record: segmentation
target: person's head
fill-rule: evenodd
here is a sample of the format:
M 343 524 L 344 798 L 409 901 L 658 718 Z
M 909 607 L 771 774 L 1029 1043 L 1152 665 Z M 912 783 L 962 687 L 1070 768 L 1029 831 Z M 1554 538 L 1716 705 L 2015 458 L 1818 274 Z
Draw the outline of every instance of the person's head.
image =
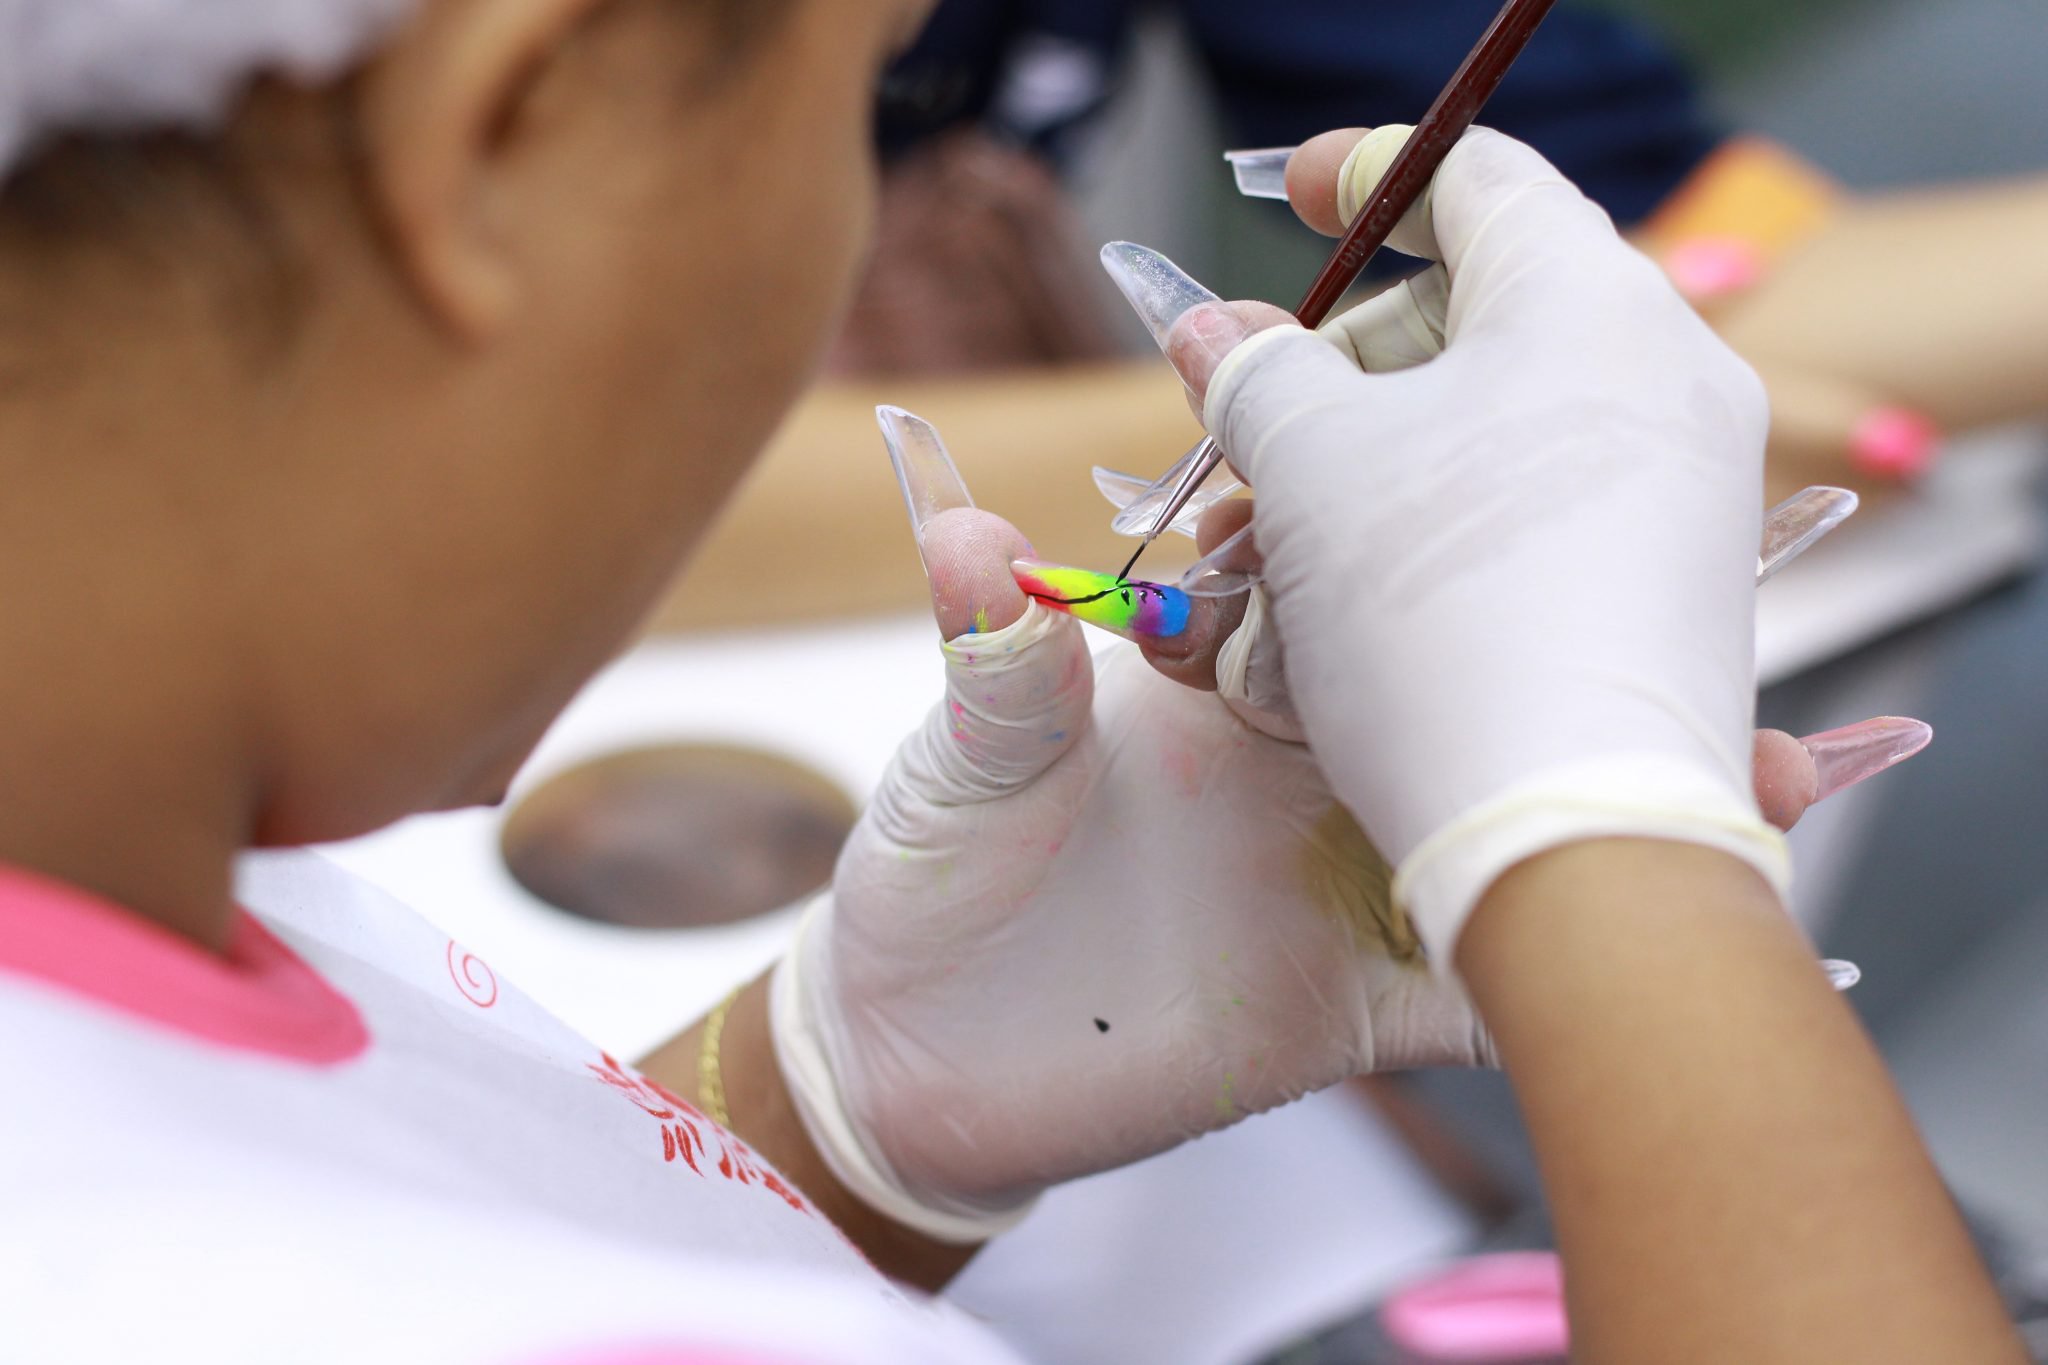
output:
M 45 89 L 77 51 L 0 60 L 0 259 L 0 564 L 17 590 L 0 602 L 0 653 L 41 674 L 43 691 L 98 695 L 88 676 L 116 669 L 139 707 L 160 691 L 214 730 L 223 761 L 247 767 L 251 838 L 291 842 L 347 836 L 419 809 L 491 799 L 574 688 L 622 644 L 777 423 L 825 339 L 862 249 L 870 206 L 870 92 L 881 64 L 920 24 L 929 0 L 163 0 L 0 0 L 0 33 L 100 41 L 91 28 L 186 12 L 233 48 L 233 12 L 383 13 L 334 78 L 302 83 L 247 71 L 218 127 L 152 128 L 146 115 L 99 119 L 93 104 L 177 86 L 188 51 L 90 73 L 101 95 Z

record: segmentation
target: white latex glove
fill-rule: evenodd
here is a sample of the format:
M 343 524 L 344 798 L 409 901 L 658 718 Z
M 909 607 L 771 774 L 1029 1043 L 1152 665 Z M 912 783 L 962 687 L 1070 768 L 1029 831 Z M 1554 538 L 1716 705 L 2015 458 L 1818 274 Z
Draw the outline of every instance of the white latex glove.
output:
M 1257 536 L 1278 621 L 1288 641 L 1287 684 L 1307 735 L 1338 791 L 1399 869 L 1396 895 L 1441 963 L 1479 896 L 1507 867 L 1552 846 L 1599 836 L 1642 835 L 1710 844 L 1748 860 L 1781 889 L 1789 875 L 1781 838 L 1760 817 L 1750 789 L 1753 613 L 1766 411 L 1760 385 L 1645 259 L 1619 240 L 1605 216 L 1528 147 L 1477 129 L 1451 155 L 1393 245 L 1445 261 L 1448 271 L 1377 299 L 1324 330 L 1336 348 L 1257 305 L 1199 306 L 1172 329 L 1172 355 L 1204 405 L 1205 421 L 1257 492 Z M 1344 172 L 1354 202 L 1390 162 L 1403 131 L 1384 130 L 1359 148 Z
M 900 459 L 943 634 L 947 699 L 900 751 L 842 855 L 831 891 L 812 905 L 773 983 L 771 1013 L 779 1060 L 809 1132 L 838 1176 L 871 1206 L 941 1239 L 975 1241 L 1008 1227 L 1050 1183 L 1127 1163 L 1364 1071 L 1390 1067 L 1491 1062 L 1489 1047 L 1460 989 L 1418 963 L 1415 940 L 1389 911 L 1387 869 L 1334 798 L 1308 750 L 1253 731 L 1215 697 L 1159 677 L 1129 645 L 1114 645 L 1091 664 L 1079 624 L 1023 597 L 1008 565 L 1029 547 L 1005 522 L 973 509 L 929 427 L 897 417 Z

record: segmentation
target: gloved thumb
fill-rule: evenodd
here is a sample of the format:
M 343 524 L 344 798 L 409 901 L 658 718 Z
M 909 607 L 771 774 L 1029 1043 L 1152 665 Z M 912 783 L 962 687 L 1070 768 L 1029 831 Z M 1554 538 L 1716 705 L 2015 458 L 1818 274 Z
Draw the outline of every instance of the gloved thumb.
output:
M 1092 705 L 1093 669 L 1078 623 L 1026 598 L 1012 577 L 1010 562 L 1030 551 L 1021 533 L 993 514 L 969 508 L 944 512 L 926 525 L 921 536 L 936 617 L 945 636 L 946 698 L 928 719 L 919 741 L 907 748 L 904 774 L 920 797 L 936 805 L 958 805 L 1001 797 L 1029 784 L 1063 754 L 1082 730 Z
M 898 800 L 947 807 L 994 799 L 1028 784 L 1060 757 L 1080 733 L 1092 704 L 1093 670 L 1077 624 L 1029 600 L 1011 575 L 1011 563 L 1031 552 L 1023 535 L 1002 518 L 977 509 L 938 432 L 926 421 L 897 407 L 876 410 L 929 582 L 934 614 L 945 640 L 947 695 L 916 737 L 904 746 L 877 803 L 883 808 Z

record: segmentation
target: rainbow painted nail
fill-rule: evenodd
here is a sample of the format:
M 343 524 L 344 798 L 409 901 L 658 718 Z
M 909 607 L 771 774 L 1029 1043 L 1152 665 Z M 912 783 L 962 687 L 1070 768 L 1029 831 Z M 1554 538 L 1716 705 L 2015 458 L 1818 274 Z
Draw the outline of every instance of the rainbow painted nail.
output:
M 1028 560 L 1017 560 L 1011 566 L 1014 579 L 1027 595 L 1051 608 L 1116 632 L 1162 638 L 1177 636 L 1186 629 L 1190 615 L 1190 598 L 1178 588 L 1151 582 L 1120 579 L 1110 574 Z

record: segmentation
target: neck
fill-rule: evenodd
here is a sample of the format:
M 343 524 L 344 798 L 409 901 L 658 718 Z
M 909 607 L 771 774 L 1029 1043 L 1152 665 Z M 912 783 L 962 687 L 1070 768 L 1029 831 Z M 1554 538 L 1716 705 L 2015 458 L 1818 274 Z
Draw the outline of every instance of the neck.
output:
M 127 788 L 128 801 L 79 803 L 62 799 L 64 779 L 19 782 L 19 769 L 9 761 L 7 790 L 0 793 L 0 860 L 87 891 L 219 954 L 229 947 L 234 916 L 231 883 L 232 858 L 239 841 L 226 832 L 226 823 L 213 820 L 189 781 L 177 790 L 174 807 L 141 799 L 142 784 Z
M 60 405 L 45 406 L 31 422 L 21 406 L 0 405 L 0 534 L 0 656 L 0 859 L 92 892 L 214 950 L 226 947 L 233 921 L 232 856 L 247 838 L 258 791 L 245 709 L 237 705 L 228 575 L 208 556 L 220 530 L 178 507 L 181 500 L 204 505 L 196 480 L 179 489 L 122 448 L 177 430 L 124 432 L 118 419 L 68 431 L 50 420 Z M 171 451 L 157 465 L 197 478 Z
M 38 607 L 64 612 L 67 622 L 23 623 L 20 612 L 0 607 L 0 656 L 11 660 L 0 686 L 0 860 L 76 885 L 218 952 L 227 946 L 233 915 L 230 881 L 233 855 L 246 839 L 255 788 L 227 760 L 236 752 L 237 740 L 194 695 L 189 661 L 158 647 L 126 652 L 133 641 L 113 615 L 39 601 Z

